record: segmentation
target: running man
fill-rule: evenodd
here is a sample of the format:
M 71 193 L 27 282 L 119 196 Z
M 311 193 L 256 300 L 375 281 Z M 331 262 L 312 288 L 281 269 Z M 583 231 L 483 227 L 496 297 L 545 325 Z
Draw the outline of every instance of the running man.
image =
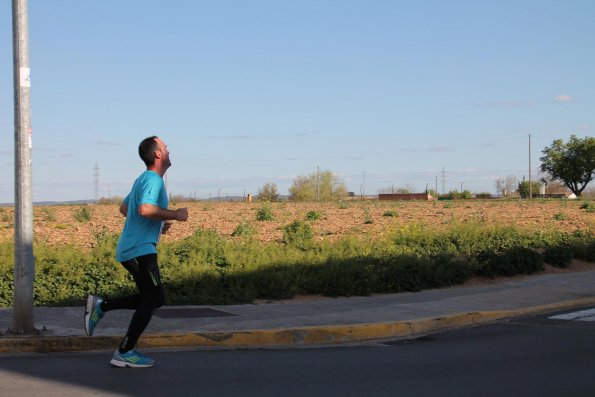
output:
M 163 179 L 164 174 L 171 165 L 169 154 L 166 144 L 159 137 L 151 136 L 141 142 L 138 149 L 139 155 L 147 168 L 135 181 L 130 192 L 120 205 L 120 212 L 127 218 L 116 251 L 116 258 L 132 276 L 138 289 L 139 294 L 111 299 L 89 294 L 86 305 L 84 323 L 87 335 L 92 336 L 95 328 L 106 312 L 119 309 L 135 310 L 127 332 L 120 346 L 114 353 L 110 363 L 117 367 L 150 367 L 154 365 L 153 359 L 138 352 L 135 348 L 137 341 L 149 323 L 155 310 L 164 304 L 164 291 L 159 272 L 156 247 L 161 234 L 168 232 L 173 220 L 185 222 L 188 218 L 187 208 L 168 210 L 168 198 Z

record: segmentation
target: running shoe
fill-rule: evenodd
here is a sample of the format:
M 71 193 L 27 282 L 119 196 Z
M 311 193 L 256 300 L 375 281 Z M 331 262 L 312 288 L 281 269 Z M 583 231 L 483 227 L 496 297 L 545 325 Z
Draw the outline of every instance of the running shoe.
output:
M 100 306 L 103 300 L 100 296 L 89 295 L 87 301 L 85 310 L 84 323 L 85 331 L 88 336 L 92 336 L 95 328 L 97 324 L 101 319 L 104 315 L 104 313 L 101 309 Z
M 120 353 L 118 349 L 115 351 L 110 363 L 113 366 L 124 368 L 125 367 L 137 368 L 141 368 L 152 367 L 154 364 L 154 359 L 146 356 L 138 352 L 134 349 L 124 353 Z

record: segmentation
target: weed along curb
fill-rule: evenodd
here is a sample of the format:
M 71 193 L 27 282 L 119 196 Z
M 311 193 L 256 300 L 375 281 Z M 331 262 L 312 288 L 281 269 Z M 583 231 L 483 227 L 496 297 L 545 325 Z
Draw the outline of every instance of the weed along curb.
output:
M 485 311 L 469 312 L 411 320 L 347 325 L 313 326 L 303 327 L 235 331 L 225 332 L 197 332 L 149 334 L 142 337 L 139 342 L 139 348 L 219 347 L 224 348 L 283 347 L 317 345 L 338 345 L 383 339 L 411 337 L 483 324 L 495 321 L 530 315 L 534 315 L 582 307 L 595 304 L 595 297 L 509 310 Z M 34 352 L 38 353 L 106 350 L 112 349 L 120 343 L 120 336 L 41 336 L 8 336 L 0 337 L 0 353 L 15 353 Z

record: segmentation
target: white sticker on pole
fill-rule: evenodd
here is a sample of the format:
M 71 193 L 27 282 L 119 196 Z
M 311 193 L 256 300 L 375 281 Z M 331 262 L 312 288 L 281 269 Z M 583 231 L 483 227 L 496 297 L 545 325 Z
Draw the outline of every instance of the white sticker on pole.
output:
M 22 67 L 20 69 L 20 87 L 31 87 L 30 74 L 30 68 Z

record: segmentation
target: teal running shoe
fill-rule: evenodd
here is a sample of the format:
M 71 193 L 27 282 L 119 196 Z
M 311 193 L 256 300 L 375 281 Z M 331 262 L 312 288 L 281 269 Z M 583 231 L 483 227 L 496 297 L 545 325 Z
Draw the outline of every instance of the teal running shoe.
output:
M 85 331 L 88 336 L 92 336 L 95 328 L 97 324 L 101 319 L 104 315 L 104 313 L 101 309 L 100 306 L 103 300 L 100 296 L 89 295 L 87 301 L 85 310 L 84 323 Z
M 110 362 L 112 366 L 123 368 L 127 367 L 136 368 L 141 368 L 152 367 L 154 364 L 154 359 L 146 356 L 138 352 L 134 349 L 124 353 L 120 353 L 119 350 L 116 350 Z

